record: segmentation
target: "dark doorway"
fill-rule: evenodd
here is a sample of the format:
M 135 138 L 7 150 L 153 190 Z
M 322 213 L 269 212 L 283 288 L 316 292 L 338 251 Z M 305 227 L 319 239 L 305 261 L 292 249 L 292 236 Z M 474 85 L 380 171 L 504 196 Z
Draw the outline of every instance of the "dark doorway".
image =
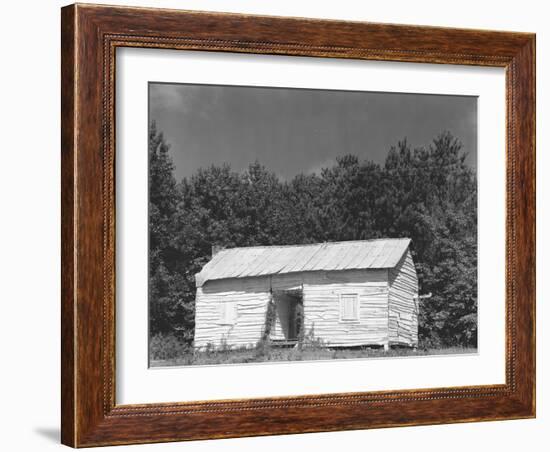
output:
M 286 341 L 297 341 L 299 338 L 303 328 L 303 308 L 302 295 L 301 291 L 282 291 L 275 294 L 276 310 L 276 314 L 284 336 Z

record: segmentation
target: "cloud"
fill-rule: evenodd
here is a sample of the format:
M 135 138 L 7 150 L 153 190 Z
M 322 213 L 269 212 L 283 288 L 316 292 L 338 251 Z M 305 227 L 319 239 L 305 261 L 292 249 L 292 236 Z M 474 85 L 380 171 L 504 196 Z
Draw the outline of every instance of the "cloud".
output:
M 323 161 L 312 166 L 304 172 L 307 174 L 315 174 L 320 175 L 322 170 L 322 169 L 331 167 L 335 165 L 336 164 L 336 160 L 334 158 L 330 158 Z
M 214 114 L 219 114 L 223 113 L 223 101 L 222 96 L 224 93 L 223 87 L 210 85 L 190 84 L 186 84 L 150 83 L 149 94 L 150 109 L 154 116 L 163 115 L 183 115 L 190 114 L 203 119 L 209 119 Z
M 194 98 L 192 91 L 185 89 L 185 86 L 168 84 L 152 83 L 149 87 L 149 97 L 150 107 L 152 111 L 162 111 L 182 113 L 191 111 Z

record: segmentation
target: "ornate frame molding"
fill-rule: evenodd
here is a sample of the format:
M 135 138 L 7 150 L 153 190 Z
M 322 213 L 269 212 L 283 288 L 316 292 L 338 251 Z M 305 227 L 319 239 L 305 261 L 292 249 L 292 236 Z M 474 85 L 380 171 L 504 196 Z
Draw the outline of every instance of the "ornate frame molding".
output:
M 62 442 L 73 447 L 322 431 L 534 417 L 535 407 L 535 38 L 532 34 L 254 16 L 85 5 L 77 4 L 62 8 L 62 392 Z M 115 405 L 115 94 L 116 48 L 135 47 L 290 55 L 505 67 L 506 71 L 507 145 L 506 294 L 506 383 L 501 385 L 234 400 L 140 405 Z

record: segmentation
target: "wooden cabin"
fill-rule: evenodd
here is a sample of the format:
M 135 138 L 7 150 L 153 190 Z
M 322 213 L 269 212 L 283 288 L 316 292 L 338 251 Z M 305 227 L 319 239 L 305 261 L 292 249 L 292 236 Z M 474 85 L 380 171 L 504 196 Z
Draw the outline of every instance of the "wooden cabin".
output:
M 382 346 L 386 349 L 392 345 L 417 346 L 418 321 L 417 316 L 418 280 L 410 249 L 410 239 L 378 239 L 374 240 L 335 242 L 289 246 L 263 246 L 225 249 L 218 251 L 196 276 L 196 309 L 194 346 L 199 349 L 206 347 L 254 347 L 266 333 L 273 342 L 293 343 L 304 337 L 330 347 Z

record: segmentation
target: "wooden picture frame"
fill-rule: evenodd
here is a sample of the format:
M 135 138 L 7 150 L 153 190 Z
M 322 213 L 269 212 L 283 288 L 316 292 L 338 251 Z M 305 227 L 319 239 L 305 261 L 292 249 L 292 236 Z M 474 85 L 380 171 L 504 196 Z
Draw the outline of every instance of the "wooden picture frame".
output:
M 290 18 L 75 4 L 62 8 L 62 356 L 62 443 L 76 447 L 344 430 L 397 426 L 527 418 L 535 417 L 535 38 L 534 34 Z M 115 50 L 119 47 L 137 47 L 304 56 L 501 67 L 506 69 L 506 384 L 499 385 L 335 394 L 308 396 L 118 406 L 115 402 L 115 123 Z

